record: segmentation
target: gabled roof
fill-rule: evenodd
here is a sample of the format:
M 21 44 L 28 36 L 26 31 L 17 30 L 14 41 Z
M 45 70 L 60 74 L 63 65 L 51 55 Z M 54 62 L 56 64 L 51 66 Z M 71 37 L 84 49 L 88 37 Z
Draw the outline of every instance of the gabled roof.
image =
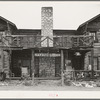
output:
M 85 22 L 78 27 L 80 27 L 85 26 L 83 25 L 87 24 L 92 21 L 99 17 L 100 17 L 100 14 L 97 15 L 89 20 Z
M 0 15 L 0 19 L 1 19 L 6 22 L 10 24 L 11 24 L 11 25 L 16 27 L 16 25 L 10 21 L 1 16 Z

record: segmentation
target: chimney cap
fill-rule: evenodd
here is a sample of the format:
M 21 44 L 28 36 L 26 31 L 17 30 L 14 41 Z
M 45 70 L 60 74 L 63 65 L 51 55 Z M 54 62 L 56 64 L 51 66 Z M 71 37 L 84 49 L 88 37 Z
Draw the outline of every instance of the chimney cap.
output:
M 42 9 L 53 9 L 53 7 L 42 7 Z

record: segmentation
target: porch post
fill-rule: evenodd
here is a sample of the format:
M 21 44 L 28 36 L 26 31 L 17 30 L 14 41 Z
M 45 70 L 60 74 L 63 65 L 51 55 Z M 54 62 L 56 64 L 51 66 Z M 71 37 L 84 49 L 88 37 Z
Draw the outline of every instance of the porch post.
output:
M 32 48 L 31 53 L 31 57 L 32 55 L 31 60 L 31 69 L 32 81 L 34 84 L 34 50 Z
M 0 49 L 1 51 L 1 68 L 3 72 L 4 64 L 4 53 L 2 48 Z
M 92 72 L 92 80 L 94 76 L 94 48 L 92 48 L 91 53 L 91 64 L 92 70 L 91 68 Z
M 64 75 L 63 71 L 64 63 L 64 57 L 63 50 L 61 50 L 61 83 L 63 87 L 64 83 Z
M 12 50 L 9 50 L 8 55 L 9 53 L 9 77 L 8 75 L 9 78 L 12 77 L 11 74 L 11 68 L 10 70 L 11 64 L 11 60 L 12 62 L 11 58 L 12 54 Z

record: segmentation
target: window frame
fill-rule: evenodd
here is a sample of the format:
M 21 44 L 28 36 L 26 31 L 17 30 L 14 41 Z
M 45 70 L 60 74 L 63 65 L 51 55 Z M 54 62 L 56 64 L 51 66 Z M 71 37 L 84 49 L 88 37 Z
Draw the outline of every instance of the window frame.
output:
M 93 59 L 96 59 L 97 66 L 96 66 L 97 68 L 96 68 L 97 70 L 100 70 L 100 68 L 99 68 L 99 58 L 96 56 L 93 57 Z M 89 65 L 91 65 L 91 56 L 88 56 L 88 59 L 89 59 Z M 93 66 L 94 66 L 94 63 Z M 95 68 L 94 69 L 95 69 Z
M 94 43 L 97 43 L 98 42 L 97 33 L 96 31 L 91 31 L 88 33 L 89 35 L 94 37 Z

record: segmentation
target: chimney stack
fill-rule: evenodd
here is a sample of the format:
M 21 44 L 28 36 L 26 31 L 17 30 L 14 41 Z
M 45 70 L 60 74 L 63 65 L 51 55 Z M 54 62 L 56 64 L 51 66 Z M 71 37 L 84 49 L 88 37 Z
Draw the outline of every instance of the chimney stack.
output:
M 49 47 L 53 47 L 53 41 L 52 42 L 53 39 L 53 8 L 51 7 L 42 7 L 41 16 L 41 29 L 42 27 L 41 35 L 43 36 L 47 36 L 51 38 L 52 40 L 48 39 L 50 40 L 48 41 L 49 43 Z M 47 47 L 47 40 L 46 40 L 42 42 L 41 45 L 43 47 Z M 44 38 L 46 37 L 42 37 L 42 41 Z

